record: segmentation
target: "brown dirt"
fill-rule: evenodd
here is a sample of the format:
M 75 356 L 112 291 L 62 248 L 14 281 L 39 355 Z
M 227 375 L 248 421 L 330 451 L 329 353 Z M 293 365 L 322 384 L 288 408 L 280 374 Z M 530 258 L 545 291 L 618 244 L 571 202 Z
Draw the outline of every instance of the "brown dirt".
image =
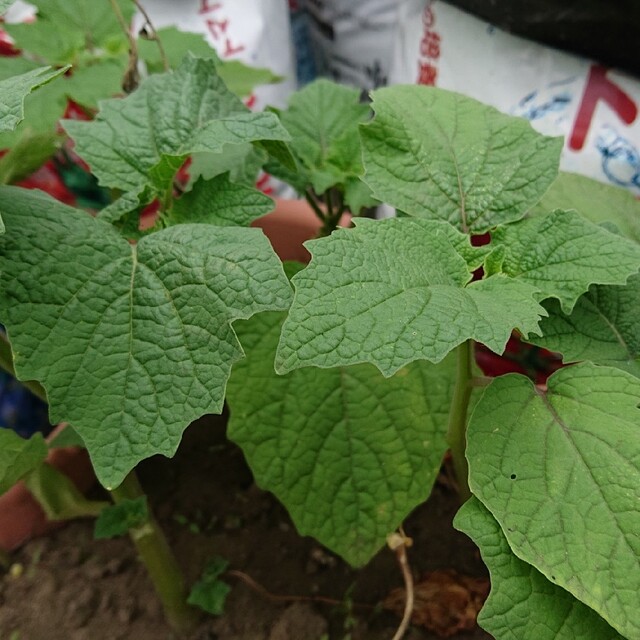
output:
M 223 419 L 209 416 L 189 427 L 176 459 L 154 458 L 141 465 L 138 474 L 190 584 L 194 583 L 207 560 L 216 554 L 228 560 L 231 568 L 244 572 L 274 594 L 330 597 L 344 603 L 338 606 L 309 602 L 276 601 L 268 599 L 234 577 L 226 578 L 232 589 L 221 618 L 206 618 L 189 640 L 391 640 L 399 621 L 392 613 L 358 607 L 357 603 L 376 605 L 403 582 L 393 554 L 385 548 L 362 570 L 355 571 L 311 539 L 298 536 L 284 508 L 268 493 L 261 491 L 255 484 L 240 450 L 225 438 Z M 75 522 L 45 538 L 32 541 L 11 556 L 12 567 L 0 576 L 0 640 L 178 640 L 166 624 L 149 580 L 128 539 L 93 541 L 91 521 Z M 486 571 L 473 544 L 450 525 L 456 506 L 455 494 L 439 485 L 430 500 L 411 515 L 404 529 L 415 541 L 409 557 L 414 574 L 450 567 L 470 576 L 484 576 Z M 431 640 L 437 637 L 421 629 L 411 628 L 405 640 Z M 478 629 L 450 637 L 468 640 L 490 639 L 489 635 Z

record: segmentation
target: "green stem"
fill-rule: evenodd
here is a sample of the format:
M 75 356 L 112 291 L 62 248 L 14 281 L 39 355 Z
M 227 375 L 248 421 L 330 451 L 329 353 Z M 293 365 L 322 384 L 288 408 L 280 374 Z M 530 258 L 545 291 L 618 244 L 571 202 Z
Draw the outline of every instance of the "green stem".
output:
M 325 221 L 325 213 L 321 210 L 316 201 L 312 193 L 308 189 L 305 193 L 305 198 L 308 203 L 311 207 L 317 217 L 323 222 Z
M 15 370 L 11 348 L 9 341 L 5 333 L 0 331 L 0 368 L 3 369 L 15 378 L 17 378 Z M 37 397 L 46 403 L 47 401 L 46 393 L 43 387 L 36 381 L 26 381 L 20 380 L 21 384 Z
M 468 340 L 457 347 L 457 369 L 455 385 L 449 417 L 447 439 L 453 460 L 454 468 L 459 488 L 460 497 L 463 502 L 472 496 L 468 483 L 469 467 L 465 456 L 466 442 L 466 432 L 468 407 L 472 390 L 472 374 L 473 340 Z
M 130 530 L 130 535 L 138 553 L 148 572 L 157 593 L 162 603 L 167 621 L 179 634 L 186 634 L 194 630 L 198 622 L 198 612 L 186 603 L 187 594 L 184 577 L 161 529 L 154 517 L 150 514 L 146 522 Z M 110 492 L 115 503 L 138 498 L 145 495 L 133 470 L 127 476 L 119 487 Z

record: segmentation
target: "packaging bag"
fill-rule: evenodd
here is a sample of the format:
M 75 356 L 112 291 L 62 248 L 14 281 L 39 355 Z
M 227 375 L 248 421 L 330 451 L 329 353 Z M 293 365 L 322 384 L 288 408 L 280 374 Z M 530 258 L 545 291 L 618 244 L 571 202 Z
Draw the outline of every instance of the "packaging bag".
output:
M 351 85 L 366 91 L 386 85 L 388 81 L 397 24 L 398 0 L 298 0 L 310 17 L 310 34 L 316 58 L 317 74 L 327 76 L 339 82 Z
M 629 75 L 576 56 L 505 33 L 492 25 L 438 0 L 403 0 L 399 6 L 399 26 L 390 74 L 390 83 L 422 83 L 456 91 L 491 105 L 506 113 L 528 118 L 534 128 L 547 135 L 566 136 L 561 163 L 562 169 L 628 188 L 640 196 L 640 81 Z

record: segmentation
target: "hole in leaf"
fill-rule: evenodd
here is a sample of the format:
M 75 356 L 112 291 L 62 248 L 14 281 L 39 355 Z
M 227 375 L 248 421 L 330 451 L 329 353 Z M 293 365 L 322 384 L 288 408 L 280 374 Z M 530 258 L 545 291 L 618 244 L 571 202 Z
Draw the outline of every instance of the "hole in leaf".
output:
M 512 473 L 510 477 L 513 481 L 514 480 L 518 477 L 517 476 L 514 472 L 513 475 Z

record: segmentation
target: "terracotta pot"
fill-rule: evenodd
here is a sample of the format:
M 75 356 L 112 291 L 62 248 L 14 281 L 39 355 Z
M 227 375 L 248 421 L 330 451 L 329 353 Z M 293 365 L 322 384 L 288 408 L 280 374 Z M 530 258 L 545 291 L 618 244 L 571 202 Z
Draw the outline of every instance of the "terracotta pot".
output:
M 286 201 L 279 200 L 273 212 L 256 221 L 253 225 L 263 229 L 281 259 L 308 262 L 310 255 L 301 244 L 306 240 L 314 237 L 320 227 L 320 221 L 306 203 L 295 200 Z M 22 482 L 17 484 L 0 497 L 0 550 L 13 551 L 29 540 L 49 532 L 65 523 L 48 521 L 41 507 Z M 46 461 L 65 473 L 82 492 L 86 493 L 96 481 L 87 451 L 76 447 L 51 449 Z M 346 215 L 342 223 L 347 225 L 350 219 Z M 54 437 L 60 427 L 49 436 Z

